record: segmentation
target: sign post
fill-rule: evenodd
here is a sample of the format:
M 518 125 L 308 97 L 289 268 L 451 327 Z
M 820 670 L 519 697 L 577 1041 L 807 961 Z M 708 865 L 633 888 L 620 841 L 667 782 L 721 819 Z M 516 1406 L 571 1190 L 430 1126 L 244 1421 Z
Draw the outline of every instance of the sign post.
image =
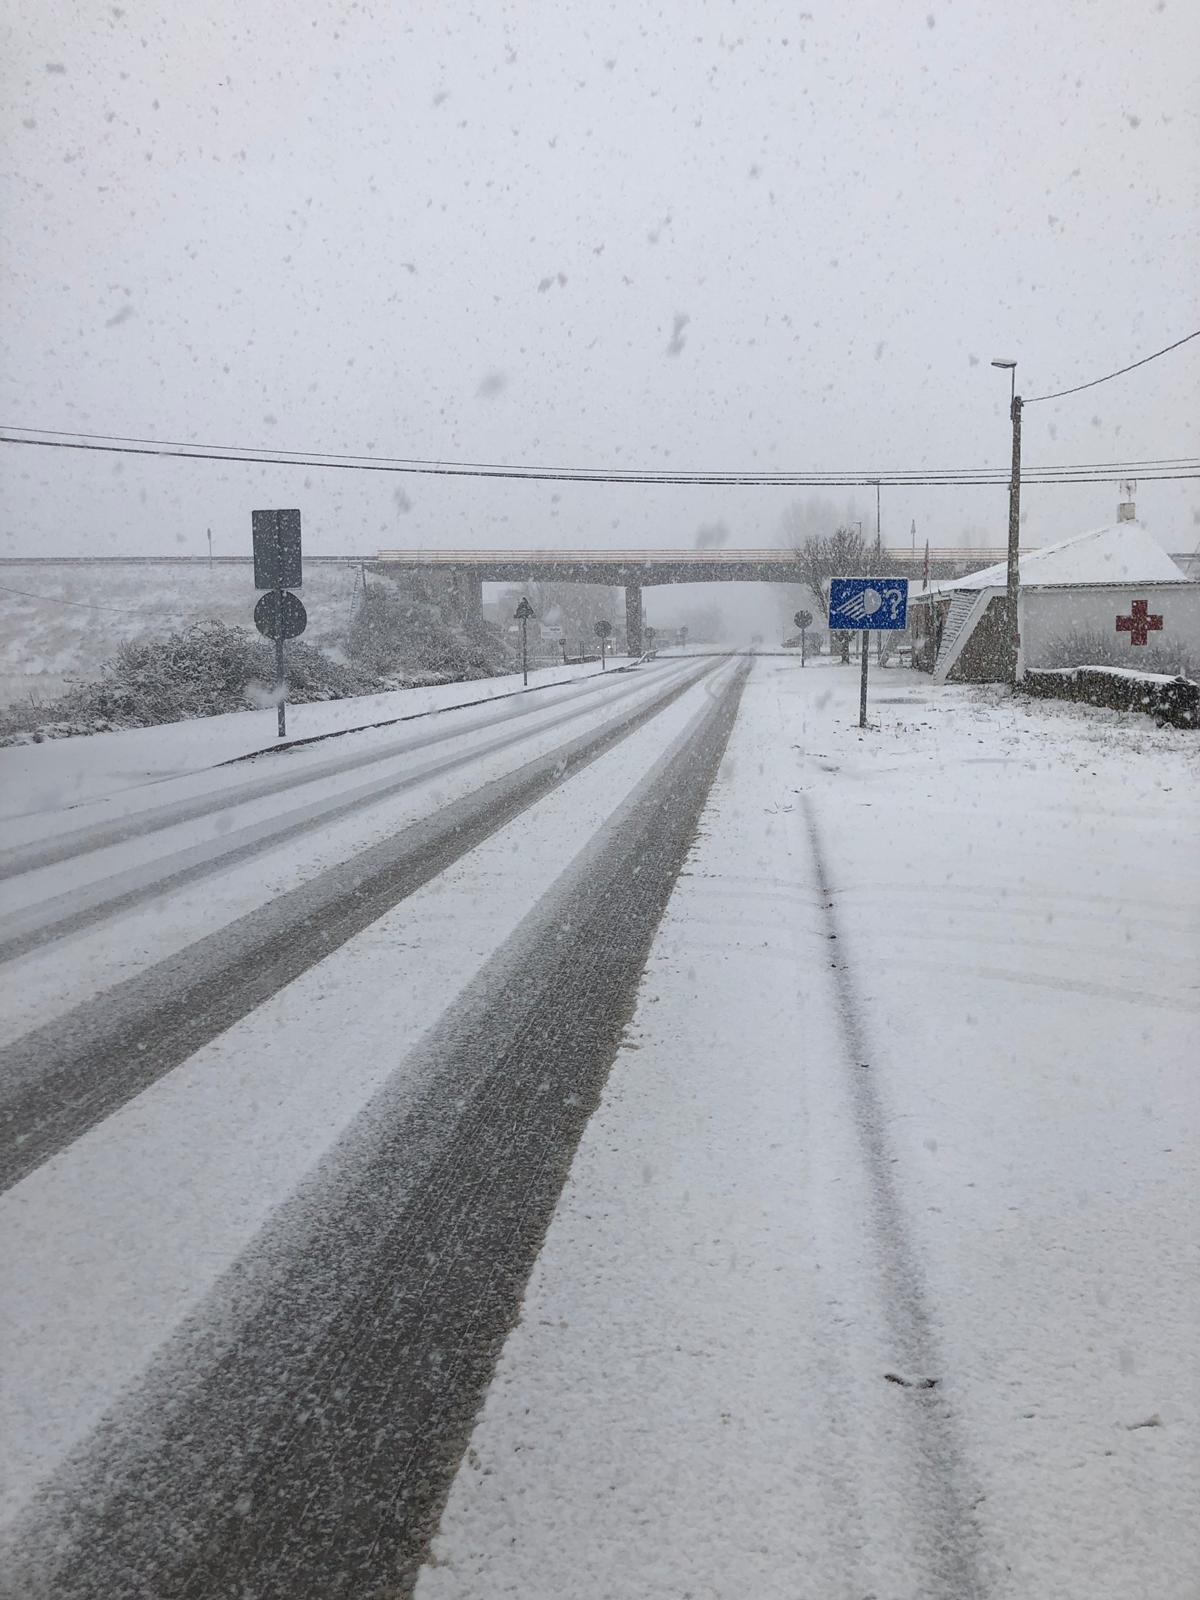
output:
M 800 631 L 801 640 L 802 662 L 802 668 L 806 661 L 806 628 L 812 624 L 813 618 L 811 613 L 803 609 L 794 613 L 794 623 Z
M 534 614 L 533 609 L 527 598 L 523 597 L 520 602 L 515 613 L 515 619 L 521 623 L 522 643 L 522 659 L 523 685 L 528 686 L 527 623 Z
M 288 591 L 302 586 L 301 519 L 299 509 L 270 509 L 252 511 L 252 528 L 255 588 L 266 591 L 255 606 L 254 620 L 259 632 L 275 641 L 278 738 L 286 737 L 286 688 L 284 640 L 301 636 L 307 624 L 306 610 L 298 597 Z
M 906 578 L 876 577 L 833 578 L 830 583 L 829 622 L 831 629 L 861 632 L 902 630 L 906 627 L 908 583 Z M 869 651 L 863 637 L 859 727 L 866 728 Z
M 306 610 L 298 596 L 288 591 L 273 589 L 263 594 L 257 602 L 254 613 L 254 622 L 258 631 L 275 642 L 276 685 L 279 738 L 286 738 L 286 681 L 284 659 L 284 640 L 301 636 L 307 625 Z
M 595 633 L 600 638 L 602 671 L 606 671 L 606 646 L 607 640 L 612 631 L 612 624 L 605 620 L 600 620 L 595 625 Z

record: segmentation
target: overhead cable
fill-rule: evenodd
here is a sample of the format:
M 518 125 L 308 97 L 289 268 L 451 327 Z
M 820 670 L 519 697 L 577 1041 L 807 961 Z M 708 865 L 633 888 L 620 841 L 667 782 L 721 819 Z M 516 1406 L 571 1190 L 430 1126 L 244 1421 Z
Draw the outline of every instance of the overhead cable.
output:
M 1200 336 L 1200 328 L 1171 344 L 1143 358 L 1104 376 L 1076 386 L 1052 393 L 1024 399 L 1023 404 L 1028 405 L 1071 395 L 1107 382 L 1159 358 L 1186 343 Z
M 553 468 L 513 464 L 407 460 L 403 458 L 328 455 L 193 445 L 178 441 L 118 442 L 114 436 L 50 436 L 45 432 L 11 429 L 0 433 L 0 443 L 113 454 L 276 466 L 295 466 L 313 470 L 363 471 L 414 475 L 538 481 L 677 486 L 809 487 L 882 486 L 1007 486 L 1008 468 L 921 469 L 839 471 L 825 470 L 766 473 L 727 471 L 693 472 L 646 469 Z M 1182 457 L 1143 462 L 1107 462 L 1027 469 L 1023 476 L 1027 482 L 1092 483 L 1135 474 L 1143 481 L 1181 480 L 1200 477 L 1200 458 Z

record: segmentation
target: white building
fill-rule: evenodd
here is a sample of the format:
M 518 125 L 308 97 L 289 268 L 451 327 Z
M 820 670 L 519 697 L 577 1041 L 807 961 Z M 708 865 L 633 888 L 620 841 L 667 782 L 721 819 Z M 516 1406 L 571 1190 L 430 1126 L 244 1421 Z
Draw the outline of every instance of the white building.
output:
M 1138 521 L 1125 520 L 1022 555 L 1020 563 L 1019 668 L 1113 664 L 1136 668 L 1150 661 L 1155 671 L 1176 670 L 1171 659 L 1200 661 L 1200 583 L 1191 581 Z M 934 681 L 995 681 L 1005 677 L 1004 612 L 1007 573 L 1003 563 L 965 577 L 948 580 L 910 597 L 910 625 L 915 629 L 914 665 L 933 671 Z

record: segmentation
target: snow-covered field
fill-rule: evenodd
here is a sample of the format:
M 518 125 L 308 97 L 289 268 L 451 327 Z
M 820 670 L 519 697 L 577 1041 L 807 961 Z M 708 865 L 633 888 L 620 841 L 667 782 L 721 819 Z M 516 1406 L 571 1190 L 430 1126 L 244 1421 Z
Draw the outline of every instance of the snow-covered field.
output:
M 997 1600 L 1188 1600 L 1200 1590 L 1200 1412 L 1196 1030 L 1200 1006 L 1200 790 L 1196 740 L 1141 719 L 914 685 L 906 672 L 877 674 L 871 731 L 856 729 L 856 673 L 765 661 L 755 669 L 703 828 L 656 939 L 629 1034 L 586 1134 L 418 1588 L 419 1600 L 630 1596 L 993 1597 Z
M 417 1588 L 420 1600 L 801 1597 L 805 1600 L 1192 1600 L 1200 1567 L 1200 1399 L 1195 1032 L 1200 1009 L 1200 740 L 1140 717 L 930 685 L 899 669 L 872 678 L 872 729 L 858 730 L 856 670 L 773 657 L 756 662 L 691 854 L 668 902 L 606 1090 L 584 1136 Z M 22 1041 L 65 1052 L 123 985 L 165 982 L 277 905 L 340 872 L 350 886 L 392 841 L 547 763 L 554 783 L 369 922 L 57 1147 L 0 1196 L 5 1517 L 138 1395 L 146 1374 L 232 1271 L 254 1286 L 259 1242 L 366 1106 L 429 1091 L 424 1044 L 533 924 L 570 941 L 559 897 L 671 751 L 681 750 L 734 667 L 667 658 L 600 681 L 593 666 L 550 688 L 218 769 L 212 763 L 271 743 L 268 712 L 0 752 L 5 821 L 2 998 L 0 1099 L 43 1068 Z M 295 709 L 299 735 L 446 706 L 450 689 Z M 573 774 L 560 751 L 641 707 L 654 713 Z M 105 1056 L 114 1073 L 161 1042 L 152 1011 Z

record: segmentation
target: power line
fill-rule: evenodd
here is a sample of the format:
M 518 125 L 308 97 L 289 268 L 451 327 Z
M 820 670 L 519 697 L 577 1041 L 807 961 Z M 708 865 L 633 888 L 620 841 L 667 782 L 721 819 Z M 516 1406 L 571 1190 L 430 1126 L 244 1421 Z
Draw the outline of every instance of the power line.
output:
M 1105 376 L 1061 391 L 1023 400 L 1025 405 L 1041 402 L 1074 394 L 1114 379 L 1148 363 L 1192 340 L 1200 336 L 1200 328 L 1158 351 Z
M 38 442 L 39 437 L 54 440 L 93 440 L 109 445 L 123 444 L 193 452 L 229 452 L 230 459 L 256 462 L 263 456 L 284 465 L 320 465 L 329 461 L 361 464 L 364 469 L 377 466 L 506 473 L 550 471 L 606 481 L 625 481 L 629 476 L 639 481 L 698 479 L 706 482 L 736 475 L 718 470 L 613 468 L 559 467 L 545 469 L 505 463 L 468 461 L 451 462 L 436 458 L 412 458 L 251 446 L 222 445 L 71 430 L 59 430 L 0 424 L 0 435 L 27 433 L 38 438 L 3 442 Z M 1008 467 L 988 468 L 920 469 L 816 469 L 800 475 L 815 478 L 855 478 L 873 484 L 876 479 L 900 479 L 916 474 L 925 482 L 926 478 L 1004 475 L 1007 482 Z M 1072 463 L 1028 469 L 1034 472 L 1055 473 L 1089 470 L 1128 474 L 1141 470 L 1177 465 L 1199 466 L 1200 458 L 1187 456 L 1133 461 Z M 740 473 L 736 477 L 769 483 L 798 476 L 794 473 Z
M 0 443 L 101 453 L 277 466 L 296 466 L 314 470 L 364 471 L 416 475 L 539 481 L 674 486 L 817 487 L 886 486 L 1008 486 L 1009 476 L 1007 468 L 903 469 L 890 471 L 700 472 L 582 468 L 547 468 L 505 464 L 419 461 L 400 458 L 316 455 L 193 445 L 176 441 L 150 441 L 140 444 L 117 442 L 119 436 L 52 436 L 46 431 L 12 429 L 0 435 Z M 1029 482 L 1096 483 L 1135 473 L 1143 481 L 1181 480 L 1200 477 L 1200 458 L 1185 457 L 1146 462 L 1087 463 L 1072 467 L 1030 468 L 1025 475 Z

